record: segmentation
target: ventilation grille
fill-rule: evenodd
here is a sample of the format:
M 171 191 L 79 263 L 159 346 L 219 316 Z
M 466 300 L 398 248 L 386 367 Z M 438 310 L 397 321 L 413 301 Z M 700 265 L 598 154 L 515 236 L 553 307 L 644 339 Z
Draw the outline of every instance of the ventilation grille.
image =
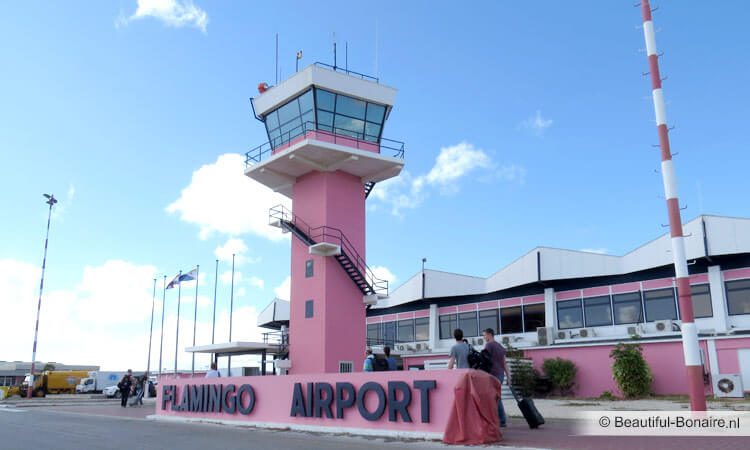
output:
M 352 361 L 340 361 L 339 364 L 339 373 L 349 373 L 353 372 L 353 365 L 354 365 Z

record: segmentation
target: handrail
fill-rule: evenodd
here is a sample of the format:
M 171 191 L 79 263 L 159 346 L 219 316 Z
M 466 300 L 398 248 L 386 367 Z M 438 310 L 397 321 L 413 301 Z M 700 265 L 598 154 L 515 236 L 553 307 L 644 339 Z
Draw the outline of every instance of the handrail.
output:
M 311 227 L 287 208 L 282 205 L 278 205 L 271 208 L 269 212 L 269 222 L 277 221 L 285 221 L 290 223 L 300 230 L 314 242 L 321 238 L 325 239 L 329 238 L 340 245 L 342 252 L 350 259 L 357 269 L 365 278 L 366 283 L 372 288 L 375 293 L 388 293 L 388 280 L 384 280 L 376 277 L 365 261 L 358 253 L 353 245 L 343 233 L 340 229 L 328 226 Z
M 328 136 L 332 138 L 334 144 L 338 144 L 341 140 L 342 145 L 349 146 L 354 142 L 355 148 L 369 150 L 374 146 L 378 146 L 378 153 L 382 153 L 384 149 L 390 151 L 392 157 L 404 159 L 404 142 L 380 137 L 380 142 L 364 139 L 368 137 L 376 138 L 376 136 L 371 136 L 364 133 L 357 133 L 357 137 L 347 135 L 341 132 L 351 132 L 341 128 L 333 128 L 333 131 L 322 130 L 317 127 L 315 122 L 307 121 L 283 133 L 279 138 L 279 143 L 275 145 L 268 141 L 246 152 L 246 167 L 251 165 L 260 163 L 265 158 L 271 156 L 274 150 L 285 145 L 290 145 L 293 140 L 313 132 Z
M 379 83 L 379 78 L 367 75 L 354 71 L 349 70 L 338 66 L 334 66 L 326 63 L 320 62 L 315 62 L 314 65 L 317 66 L 322 67 L 336 71 L 340 71 L 345 73 L 348 75 L 352 75 L 364 80 L 374 81 L 375 83 Z

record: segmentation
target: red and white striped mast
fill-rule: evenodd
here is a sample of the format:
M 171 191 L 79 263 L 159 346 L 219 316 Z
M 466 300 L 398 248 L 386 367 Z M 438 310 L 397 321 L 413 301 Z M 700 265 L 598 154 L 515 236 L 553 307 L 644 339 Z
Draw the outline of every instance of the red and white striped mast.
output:
M 657 128 L 661 152 L 661 170 L 668 212 L 672 250 L 677 286 L 679 295 L 678 300 L 680 311 L 684 358 L 687 371 L 691 411 L 706 411 L 706 403 L 703 384 L 703 372 L 700 355 L 698 337 L 694 317 L 689 278 L 675 172 L 670 149 L 664 98 L 659 69 L 654 28 L 649 0 L 642 0 L 641 4 L 645 41 L 653 92 L 653 98 Z

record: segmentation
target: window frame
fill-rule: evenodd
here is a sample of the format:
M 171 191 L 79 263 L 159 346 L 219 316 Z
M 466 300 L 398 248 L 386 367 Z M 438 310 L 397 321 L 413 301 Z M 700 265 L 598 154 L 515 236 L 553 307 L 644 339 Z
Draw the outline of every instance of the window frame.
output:
M 415 342 L 415 326 L 414 319 L 402 319 L 396 321 L 396 343 L 408 343 Z M 406 339 L 401 336 L 401 329 L 407 327 L 410 329 L 410 335 L 411 339 Z
M 522 317 L 523 333 L 536 332 L 538 328 L 543 328 L 546 324 L 546 308 L 543 302 L 538 303 L 522 304 Z M 528 324 L 528 321 L 526 315 L 528 314 L 526 312 L 527 308 L 539 308 L 541 305 L 542 320 L 542 324 L 531 330 Z
M 644 309 L 643 313 L 644 315 L 644 323 L 666 320 L 679 320 L 676 292 L 673 286 L 668 288 L 664 288 L 647 290 L 642 292 L 642 296 Z M 665 318 L 651 319 L 649 316 L 649 307 L 648 309 L 649 302 L 662 301 L 668 297 L 664 296 L 661 296 L 649 298 L 649 295 L 656 295 L 658 292 L 671 291 L 672 297 L 672 305 L 674 314 L 674 318 Z
M 633 324 L 644 323 L 644 315 L 643 296 L 641 291 L 635 291 L 633 292 L 629 292 L 617 294 L 612 294 L 612 311 L 614 323 L 616 325 L 629 325 Z M 617 317 L 616 311 L 617 311 L 616 305 L 618 304 L 617 297 L 622 297 L 632 295 L 637 294 L 639 298 L 638 302 L 639 314 L 637 320 L 633 322 L 618 322 Z M 619 303 L 621 304 L 627 302 L 635 302 L 635 299 L 634 299 L 623 301 L 622 299 Z
M 608 326 L 612 326 L 614 322 L 612 300 L 612 296 L 608 294 L 602 295 L 589 297 L 585 297 L 582 299 L 584 319 L 584 324 L 586 328 L 593 327 Z M 587 300 L 594 301 L 599 301 L 601 303 L 590 306 L 588 308 L 601 307 L 606 303 L 600 301 L 605 298 L 607 299 L 606 305 L 610 306 L 609 307 L 608 315 L 609 317 L 609 322 L 605 323 L 589 324 L 589 315 L 586 311 L 587 307 Z
M 710 318 L 714 317 L 713 308 L 713 299 L 711 294 L 710 283 L 702 283 L 698 284 L 690 284 L 691 292 L 691 300 L 693 307 L 694 314 L 694 318 Z M 695 314 L 696 309 L 695 306 L 695 299 L 696 295 L 708 295 L 708 305 L 710 313 L 708 316 L 704 315 L 698 316 L 700 315 Z M 692 291 L 697 288 L 706 288 L 706 292 L 697 294 Z M 676 289 L 676 293 L 678 300 L 678 313 L 679 311 L 679 293 Z
M 517 305 L 515 306 L 503 307 L 499 308 L 499 317 L 500 327 L 501 331 L 500 334 L 514 334 L 523 333 L 524 328 L 523 319 L 523 310 L 521 305 Z M 507 331 L 503 323 L 503 317 L 504 315 L 502 311 L 513 310 L 518 308 L 520 321 L 521 329 L 520 331 Z
M 439 315 L 438 319 L 439 335 L 439 339 L 453 339 L 453 332 L 457 327 L 457 313 L 450 313 L 448 314 Z M 449 328 L 448 337 L 444 337 L 443 330 L 443 323 L 445 322 L 443 318 L 452 318 L 447 320 L 453 325 Z
M 556 301 L 555 305 L 556 309 L 557 329 L 560 330 L 565 330 L 585 328 L 585 319 L 582 300 L 581 298 L 572 299 L 562 300 Z M 580 326 L 576 326 L 562 327 L 560 321 L 561 317 L 560 310 L 572 310 L 574 309 L 578 309 L 580 313 Z M 563 306 L 561 309 L 561 305 L 566 304 L 572 304 L 577 302 L 577 308 L 574 306 Z
M 414 323 L 414 337 L 416 342 L 420 342 L 429 341 L 430 330 L 429 323 L 429 317 L 414 318 L 415 325 Z M 426 327 L 426 339 L 419 339 L 419 334 L 418 329 L 421 327 Z
M 750 279 L 737 279 L 735 280 L 730 280 L 724 281 L 725 300 L 727 308 L 727 314 L 730 316 L 737 316 L 746 315 L 750 314 L 750 313 L 746 312 L 738 312 L 732 313 L 730 306 L 730 300 L 729 296 L 730 292 L 743 291 L 750 291 Z M 748 287 L 741 289 L 730 289 L 730 284 L 737 284 L 740 283 L 748 283 Z

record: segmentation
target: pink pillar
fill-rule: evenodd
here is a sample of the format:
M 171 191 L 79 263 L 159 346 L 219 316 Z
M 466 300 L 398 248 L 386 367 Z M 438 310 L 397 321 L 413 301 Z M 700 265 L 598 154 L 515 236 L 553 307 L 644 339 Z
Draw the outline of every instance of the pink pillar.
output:
M 680 316 L 682 323 L 682 334 L 684 358 L 687 369 L 691 411 L 706 411 L 706 405 L 703 386 L 703 377 L 696 326 L 694 320 L 689 278 L 685 250 L 683 231 L 680 213 L 675 172 L 670 149 L 664 99 L 658 62 L 654 29 L 649 0 L 642 0 L 643 27 L 652 85 L 657 127 L 661 150 L 662 174 L 668 213 L 672 246 L 672 252 L 679 295 Z
M 355 371 L 361 371 L 366 342 L 365 309 L 362 293 L 333 256 L 316 256 L 309 254 L 308 246 L 296 237 L 292 237 L 290 320 L 290 358 L 292 365 L 290 374 L 338 372 L 340 361 L 348 361 L 353 363 Z M 293 213 L 312 228 L 324 226 L 340 229 L 362 258 L 365 259 L 365 201 L 363 184 L 360 178 L 344 172 L 323 172 L 313 171 L 297 179 L 293 189 Z M 313 277 L 306 277 L 306 263 L 309 259 L 313 261 Z M 306 317 L 307 303 L 312 299 L 312 317 Z

